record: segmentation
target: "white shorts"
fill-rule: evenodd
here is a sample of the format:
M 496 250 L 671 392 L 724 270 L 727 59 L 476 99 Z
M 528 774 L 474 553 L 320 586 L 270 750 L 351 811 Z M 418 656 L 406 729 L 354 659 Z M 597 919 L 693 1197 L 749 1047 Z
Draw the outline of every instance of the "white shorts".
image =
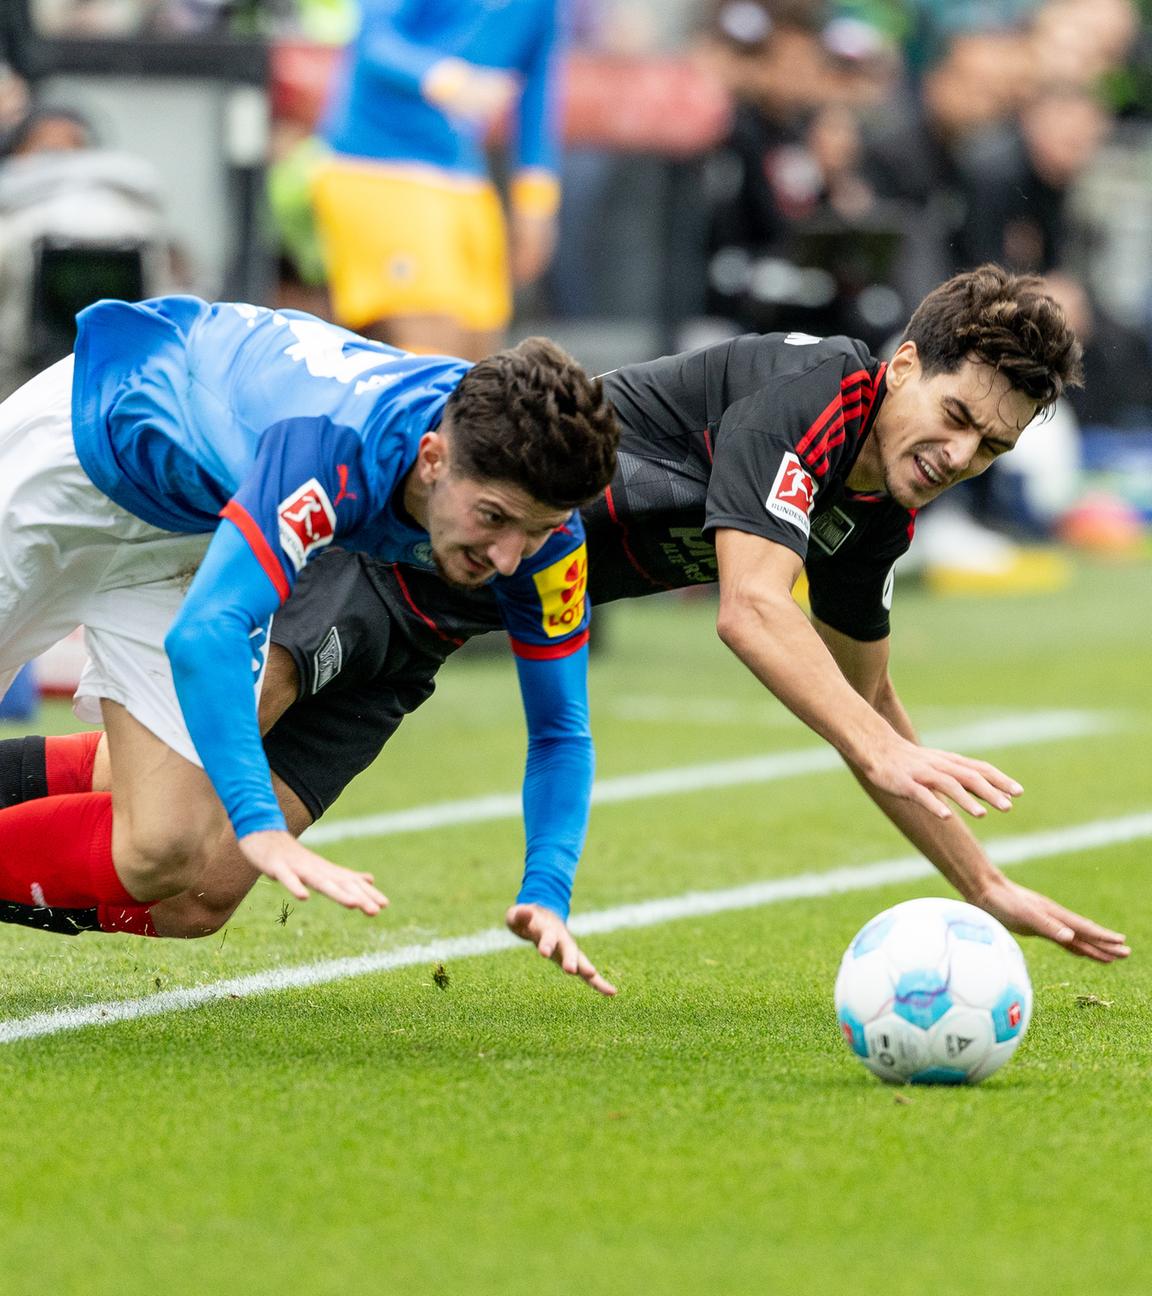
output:
M 0 697 L 22 665 L 82 625 L 90 658 L 76 695 L 75 714 L 87 722 L 100 722 L 99 698 L 108 698 L 123 705 L 139 722 L 186 759 L 201 765 L 184 722 L 163 642 L 212 535 L 161 531 L 121 508 L 92 483 L 78 461 L 72 437 L 71 410 L 72 360 L 70 356 L 37 376 L 0 405 Z

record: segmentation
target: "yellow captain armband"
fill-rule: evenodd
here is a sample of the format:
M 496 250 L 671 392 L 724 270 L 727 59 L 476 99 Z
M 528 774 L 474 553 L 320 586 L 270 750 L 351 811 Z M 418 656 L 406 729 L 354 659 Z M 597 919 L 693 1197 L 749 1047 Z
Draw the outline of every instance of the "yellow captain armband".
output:
M 544 170 L 534 169 L 520 172 L 512 179 L 510 196 L 512 208 L 519 214 L 544 218 L 555 216 L 560 202 L 560 185 L 556 175 Z

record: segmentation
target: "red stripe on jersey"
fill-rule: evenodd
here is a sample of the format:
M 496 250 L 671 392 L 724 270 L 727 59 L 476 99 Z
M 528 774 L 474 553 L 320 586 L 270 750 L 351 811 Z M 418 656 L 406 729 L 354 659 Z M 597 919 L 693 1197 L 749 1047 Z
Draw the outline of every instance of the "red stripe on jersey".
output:
M 265 536 L 249 513 L 234 500 L 229 500 L 218 516 L 232 522 L 239 530 L 250 546 L 255 556 L 276 590 L 282 603 L 288 599 L 291 588 L 282 568 Z
M 417 606 L 401 573 L 398 564 L 391 564 L 390 568 L 395 576 L 405 600 L 414 613 L 431 629 L 441 638 L 458 646 L 462 646 L 464 640 L 449 635 L 438 626 L 434 619 Z
M 846 433 L 842 430 L 847 422 L 856 420 L 865 408 L 865 404 L 863 400 L 855 404 L 842 407 L 837 418 L 830 423 L 816 442 L 802 455 L 810 467 L 817 463 L 833 447 L 844 441 Z M 840 431 L 840 435 L 833 438 L 833 433 Z
M 830 465 L 829 452 L 844 441 L 846 437 L 846 433 L 842 431 L 824 446 L 824 457 L 816 464 L 808 463 L 814 475 L 821 476 L 826 474 Z
M 842 402 L 842 394 L 838 393 L 812 423 L 797 445 L 797 453 L 803 455 L 811 443 L 820 435 L 828 421 L 840 410 Z
M 801 456 L 819 436 L 828 429 L 829 423 L 839 412 L 843 418 L 843 405 L 846 397 L 856 398 L 860 394 L 854 390 L 862 385 L 870 385 L 871 379 L 867 370 L 859 370 L 842 379 L 839 393 L 835 396 L 813 422 L 796 447 L 796 452 Z
M 879 366 L 875 379 L 871 384 L 869 393 L 866 398 L 866 407 L 863 412 L 861 424 L 866 426 L 871 415 L 874 404 L 887 368 L 887 361 Z
M 566 657 L 581 649 L 588 641 L 590 632 L 586 629 L 578 634 L 557 644 L 534 644 L 521 641 L 510 635 L 509 640 L 514 654 L 519 658 L 527 660 L 546 660 Z
M 709 428 L 705 426 L 702 433 L 705 447 L 710 463 L 714 461 L 714 455 Z
M 654 586 L 665 589 L 676 588 L 651 576 L 637 560 L 629 544 L 627 529 L 620 519 L 616 509 L 611 487 L 605 489 L 604 496 L 611 520 L 618 530 L 620 535 L 621 545 L 628 560 L 635 570 L 647 581 Z
M 909 520 L 907 528 L 907 533 L 910 543 L 914 537 L 915 525 L 915 521 L 918 510 L 914 509 L 909 510 Z
M 807 451 L 803 457 L 808 466 L 812 467 L 823 458 L 826 458 L 828 451 L 833 447 L 843 442 L 846 434 L 844 428 L 846 414 L 843 410 L 838 418 L 834 421 L 822 435 L 814 446 Z

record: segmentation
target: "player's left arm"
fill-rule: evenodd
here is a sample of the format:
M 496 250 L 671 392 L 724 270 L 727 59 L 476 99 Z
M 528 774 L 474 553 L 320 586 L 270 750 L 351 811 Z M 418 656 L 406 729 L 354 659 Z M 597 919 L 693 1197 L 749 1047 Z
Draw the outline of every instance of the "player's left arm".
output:
M 616 994 L 615 987 L 602 977 L 574 940 L 567 926 L 572 885 L 587 831 L 594 767 L 594 754 L 588 714 L 587 677 L 587 643 L 568 655 L 534 658 L 517 655 L 516 660 L 528 731 L 528 750 L 523 788 L 523 807 L 526 847 L 523 881 L 515 904 L 506 912 L 506 924 L 516 935 L 535 944 L 542 957 L 553 959 L 567 974 L 580 976 L 592 988 L 605 995 Z
M 1129 954 L 1123 935 L 1106 928 L 1009 879 L 991 862 L 978 840 L 958 816 L 943 821 L 907 799 L 889 795 L 866 778 L 849 760 L 849 768 L 874 802 L 913 845 L 936 867 L 966 900 L 990 912 L 1014 932 L 1044 936 L 1078 954 L 1106 963 Z M 813 625 L 850 685 L 899 733 L 911 743 L 919 740 L 893 684 L 889 672 L 889 638 L 861 642 L 814 618 Z
M 944 798 L 950 799 L 971 815 L 984 815 L 982 800 L 1007 810 L 1012 781 L 991 767 L 956 754 L 921 747 L 898 732 L 851 687 L 791 594 L 802 567 L 801 557 L 791 547 L 752 533 L 721 525 L 715 532 L 720 591 L 717 634 L 767 688 L 815 732 L 828 741 L 871 782 L 897 796 L 911 799 L 944 820 L 952 814 Z
M 594 769 L 594 751 L 590 725 L 587 673 L 590 611 L 586 597 L 587 558 L 580 517 L 576 514 L 513 577 L 496 581 L 493 587 L 514 652 L 528 732 L 528 746 L 523 787 L 523 809 L 526 844 L 524 876 L 517 900 L 505 916 L 509 928 L 571 974 L 580 975 L 593 988 L 606 995 L 616 992 L 580 950 L 566 926 L 573 882 L 587 833 Z

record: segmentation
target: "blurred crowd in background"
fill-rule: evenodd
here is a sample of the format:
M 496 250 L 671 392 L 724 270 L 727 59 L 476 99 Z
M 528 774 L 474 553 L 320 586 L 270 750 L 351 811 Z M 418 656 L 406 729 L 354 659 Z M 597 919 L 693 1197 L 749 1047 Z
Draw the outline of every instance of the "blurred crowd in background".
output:
M 978 565 L 1002 566 L 1019 540 L 1052 534 L 1135 547 L 1152 501 L 1152 0 L 560 0 L 569 70 L 557 246 L 545 274 L 518 285 L 512 333 L 550 332 L 596 370 L 745 331 L 795 330 L 856 335 L 882 355 L 921 296 L 953 272 L 990 260 L 1047 277 L 1085 346 L 1087 382 L 1011 465 L 960 500 L 964 528 L 940 542 Z M 183 288 L 206 296 L 251 295 L 327 313 L 325 264 L 309 213 L 307 172 L 334 51 L 351 39 L 359 20 L 355 0 L 18 0 L 27 11 L 4 35 L 0 81 L 0 393 L 67 346 L 71 308 L 86 298 Z M 229 137 L 228 170 L 214 205 L 227 213 L 213 244 L 204 182 L 191 189 L 195 126 L 183 125 L 180 144 L 134 145 L 130 119 L 168 114 L 161 99 L 118 110 L 141 91 L 129 64 L 118 90 L 97 90 L 67 47 L 102 40 L 155 48 L 178 37 L 186 49 L 246 42 L 269 50 L 266 77 L 246 78 L 270 114 L 270 130 L 245 134 L 234 94 L 215 133 Z M 244 222 L 252 235 L 215 266 L 204 249 L 227 242 Z M 494 176 L 503 174 L 500 130 L 489 141 Z M 259 183 L 257 194 L 237 189 L 237 174 Z M 263 281 L 250 267 L 263 257 L 270 269 Z

